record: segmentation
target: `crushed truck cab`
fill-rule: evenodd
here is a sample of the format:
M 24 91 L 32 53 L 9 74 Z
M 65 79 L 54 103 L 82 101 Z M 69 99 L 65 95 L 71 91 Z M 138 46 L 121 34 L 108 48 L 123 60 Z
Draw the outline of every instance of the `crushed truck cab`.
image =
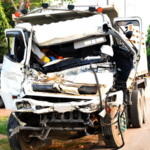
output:
M 20 147 L 20 150 L 27 150 L 30 145 L 36 150 L 40 140 L 53 139 L 72 139 L 88 135 L 94 135 L 102 133 L 103 139 L 108 147 L 121 147 L 124 143 L 126 127 L 131 124 L 134 126 L 133 120 L 139 128 L 143 122 L 146 112 L 146 105 L 144 99 L 144 90 L 146 86 L 146 82 L 145 78 L 147 71 L 147 62 L 145 53 L 143 53 L 144 47 L 142 39 L 142 23 L 141 18 L 137 17 L 132 18 L 116 18 L 113 20 L 112 15 L 118 14 L 111 8 L 104 9 L 105 14 L 96 11 L 82 10 L 55 9 L 51 8 L 47 8 L 45 13 L 42 8 L 37 10 L 25 15 L 18 17 L 12 17 L 16 23 L 15 29 L 6 29 L 5 31 L 8 47 L 8 51 L 4 56 L 1 78 L 1 95 L 4 101 L 6 109 L 11 109 L 12 113 L 9 120 L 8 127 L 9 142 L 13 150 L 13 140 L 18 139 L 15 149 Z M 139 110 L 127 116 L 127 112 L 131 112 L 134 108 Z M 138 108 L 135 104 L 134 99 L 139 103 Z M 134 35 L 137 30 L 139 35 Z M 133 42 L 136 38 L 137 45 Z M 110 12 L 114 11 L 112 14 Z M 142 66 L 144 60 L 144 65 Z

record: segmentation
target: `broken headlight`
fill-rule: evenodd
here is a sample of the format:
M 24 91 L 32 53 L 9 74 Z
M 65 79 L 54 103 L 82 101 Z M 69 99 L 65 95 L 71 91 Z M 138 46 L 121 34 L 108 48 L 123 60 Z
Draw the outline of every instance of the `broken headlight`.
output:
M 86 109 L 90 111 L 93 111 L 98 109 L 99 105 L 97 104 L 91 103 L 93 104 L 83 105 L 85 106 L 80 106 L 79 105 L 80 109 Z
M 98 104 L 93 104 L 95 103 L 91 104 L 90 105 L 91 110 L 95 110 L 98 109 Z
M 31 109 L 31 106 L 29 102 L 18 102 L 16 103 L 17 109 Z

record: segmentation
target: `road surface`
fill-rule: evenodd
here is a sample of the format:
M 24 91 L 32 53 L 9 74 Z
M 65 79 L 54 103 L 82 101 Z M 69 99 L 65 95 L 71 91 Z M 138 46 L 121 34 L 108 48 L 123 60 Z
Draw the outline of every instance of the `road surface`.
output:
M 119 150 L 150 150 L 150 80 L 148 83 L 148 86 L 146 90 L 147 107 L 147 116 L 146 120 L 147 118 L 146 124 L 144 124 L 143 123 L 142 128 L 128 128 L 126 133 L 125 142 L 125 146 Z M 105 142 L 100 142 L 90 150 L 111 150 L 111 149 L 106 147 L 104 143 Z

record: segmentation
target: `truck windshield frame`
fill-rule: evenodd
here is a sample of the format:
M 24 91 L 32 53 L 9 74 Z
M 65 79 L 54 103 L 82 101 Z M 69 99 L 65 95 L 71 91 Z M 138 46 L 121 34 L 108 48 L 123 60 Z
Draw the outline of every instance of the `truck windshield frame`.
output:
M 20 45 L 23 49 L 25 48 L 24 43 L 23 37 L 21 32 L 19 31 L 10 31 L 6 33 L 6 37 L 8 42 L 8 51 L 10 55 L 11 51 L 10 48 L 11 50 L 11 44 L 12 40 L 11 42 L 10 38 L 15 38 L 16 39 L 17 37 L 18 41 L 19 39 Z

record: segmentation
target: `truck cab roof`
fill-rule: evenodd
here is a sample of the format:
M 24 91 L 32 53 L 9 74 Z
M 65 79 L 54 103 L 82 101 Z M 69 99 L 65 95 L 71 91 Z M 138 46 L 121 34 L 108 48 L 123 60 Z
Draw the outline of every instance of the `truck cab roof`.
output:
M 76 19 L 85 17 L 89 17 L 100 13 L 96 12 L 98 11 L 91 12 L 90 10 L 89 12 L 89 8 L 83 9 L 75 8 L 74 10 L 70 10 L 65 8 L 52 8 L 48 7 L 47 9 L 39 8 L 32 11 L 28 12 L 28 14 L 24 15 L 22 15 L 19 17 L 18 18 L 13 15 L 13 20 L 19 22 L 28 22 L 34 25 L 39 24 L 50 24 L 48 23 L 63 21 Z M 103 12 L 101 14 L 107 14 L 111 21 L 112 22 L 114 17 L 118 17 L 118 13 L 116 8 L 114 7 L 116 6 L 105 6 L 107 7 L 103 7 Z

